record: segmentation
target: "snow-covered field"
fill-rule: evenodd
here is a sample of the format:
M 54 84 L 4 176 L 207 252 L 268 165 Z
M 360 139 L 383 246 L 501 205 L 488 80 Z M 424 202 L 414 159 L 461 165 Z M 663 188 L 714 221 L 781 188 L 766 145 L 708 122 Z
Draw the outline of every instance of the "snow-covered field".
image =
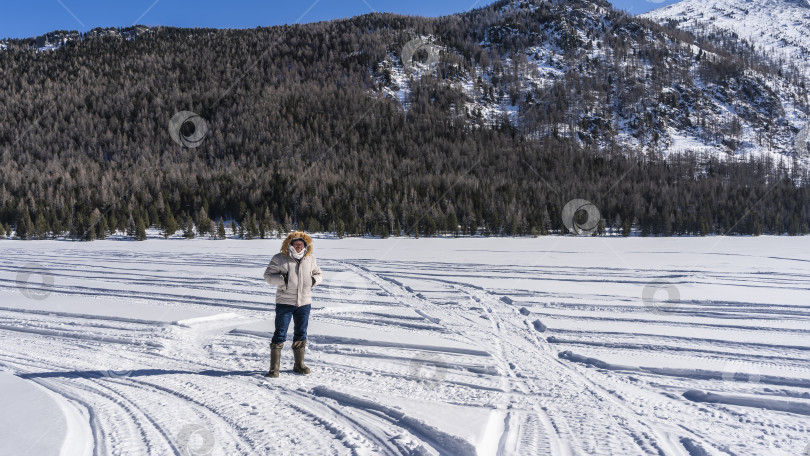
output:
M 810 258 L 807 237 L 765 237 L 583 238 L 566 237 L 465 239 L 316 239 L 315 252 L 326 279 L 315 292 L 308 349 L 309 377 L 293 374 L 290 342 L 284 347 L 281 378 L 267 379 L 274 288 L 263 282 L 262 272 L 281 240 L 150 240 L 143 242 L 0 241 L 0 398 L 0 455 L 92 454 L 370 454 L 527 455 L 666 454 L 795 455 L 810 451 Z

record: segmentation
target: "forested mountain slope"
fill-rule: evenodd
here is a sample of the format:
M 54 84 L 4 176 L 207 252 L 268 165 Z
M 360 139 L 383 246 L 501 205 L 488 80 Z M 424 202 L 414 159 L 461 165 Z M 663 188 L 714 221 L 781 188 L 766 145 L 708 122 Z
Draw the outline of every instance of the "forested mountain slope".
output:
M 302 228 L 362 234 L 543 234 L 563 229 L 562 208 L 574 198 L 586 199 L 597 207 L 605 229 L 628 233 L 636 227 L 644 234 L 806 232 L 809 220 L 803 150 L 793 144 L 809 109 L 803 82 L 758 56 L 745 42 L 712 42 L 615 11 L 605 1 L 500 2 L 469 12 L 435 19 L 378 14 L 322 23 L 241 30 L 154 28 L 97 31 L 85 35 L 63 32 L 34 40 L 7 40 L 0 60 L 0 222 L 24 238 L 60 235 L 88 239 L 140 225 L 172 228 L 177 224 L 206 234 L 211 219 L 236 218 L 249 237 L 292 225 L 296 214 Z M 180 111 L 197 112 L 207 134 L 188 148 L 172 140 L 169 121 Z
M 806 0 L 777 0 L 755 1 L 725 0 L 682 0 L 682 1 L 651 11 L 641 16 L 701 35 L 722 34 L 733 34 L 734 39 L 747 41 L 767 56 L 789 71 L 810 75 L 810 36 L 806 33 L 810 25 L 810 3 Z

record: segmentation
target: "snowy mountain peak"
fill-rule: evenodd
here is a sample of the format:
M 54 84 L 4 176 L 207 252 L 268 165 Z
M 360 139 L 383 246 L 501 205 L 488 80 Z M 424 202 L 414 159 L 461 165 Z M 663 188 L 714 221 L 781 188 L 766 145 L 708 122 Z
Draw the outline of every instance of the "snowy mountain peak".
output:
M 810 75 L 810 36 L 806 33 L 810 26 L 810 0 L 776 0 L 754 1 L 726 0 L 683 0 L 683 1 L 654 10 L 641 16 L 662 23 L 670 23 L 682 29 L 698 33 L 710 33 L 714 31 L 732 32 L 742 39 L 749 41 L 776 60 L 782 59 L 787 69 L 793 64 L 806 75 Z

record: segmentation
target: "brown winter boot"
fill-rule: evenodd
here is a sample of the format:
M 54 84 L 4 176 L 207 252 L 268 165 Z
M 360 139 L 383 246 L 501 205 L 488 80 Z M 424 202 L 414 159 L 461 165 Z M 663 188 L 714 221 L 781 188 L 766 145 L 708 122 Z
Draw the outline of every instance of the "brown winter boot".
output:
M 282 348 L 285 343 L 276 344 L 270 343 L 271 355 L 271 366 L 269 371 L 266 375 L 266 377 L 279 377 L 280 365 L 280 360 Z
M 297 373 L 304 375 L 310 374 L 310 369 L 304 365 L 304 358 L 305 354 L 306 340 L 300 341 L 294 341 L 292 345 L 295 360 L 293 370 Z

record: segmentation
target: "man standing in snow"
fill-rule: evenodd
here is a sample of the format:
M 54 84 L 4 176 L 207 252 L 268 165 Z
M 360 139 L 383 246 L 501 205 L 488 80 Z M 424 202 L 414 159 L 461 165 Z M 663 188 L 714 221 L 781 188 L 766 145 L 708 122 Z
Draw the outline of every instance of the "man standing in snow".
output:
M 274 255 L 264 274 L 264 279 L 268 284 L 277 286 L 275 315 L 275 331 L 271 341 L 271 367 L 266 377 L 279 377 L 281 351 L 285 342 L 290 320 L 294 320 L 293 351 L 295 360 L 293 371 L 305 375 L 310 373 L 310 369 L 304 365 L 304 357 L 307 335 L 307 329 L 311 303 L 312 289 L 323 280 L 321 269 L 317 266 L 313 251 L 313 243 L 311 237 L 304 232 L 296 231 L 290 233 L 283 242 L 280 253 Z

